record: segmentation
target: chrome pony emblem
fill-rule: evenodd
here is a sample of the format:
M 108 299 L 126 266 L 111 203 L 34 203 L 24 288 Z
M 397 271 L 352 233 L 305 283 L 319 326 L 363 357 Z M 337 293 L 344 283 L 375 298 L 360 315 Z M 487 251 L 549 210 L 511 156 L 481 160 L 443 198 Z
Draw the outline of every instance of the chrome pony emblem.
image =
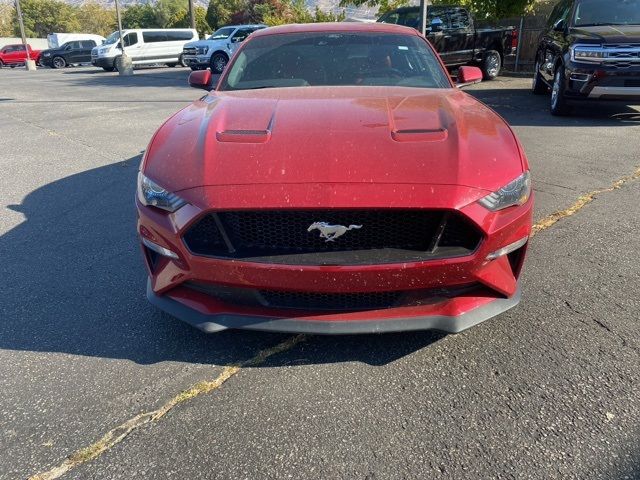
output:
M 308 227 L 308 233 L 316 229 L 320 231 L 320 238 L 325 239 L 325 242 L 332 242 L 339 237 L 343 235 L 348 231 L 354 229 L 358 229 L 362 228 L 362 225 L 351 225 L 347 227 L 342 225 L 331 225 L 325 222 L 316 222 Z

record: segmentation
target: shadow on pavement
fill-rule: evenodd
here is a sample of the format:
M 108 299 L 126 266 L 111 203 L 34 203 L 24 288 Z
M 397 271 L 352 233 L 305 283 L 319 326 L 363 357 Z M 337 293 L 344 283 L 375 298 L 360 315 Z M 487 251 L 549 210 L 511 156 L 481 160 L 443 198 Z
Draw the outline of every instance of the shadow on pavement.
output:
M 80 86 L 90 87 L 94 86 L 125 87 L 145 86 L 154 87 L 190 88 L 188 84 L 188 79 L 191 69 L 175 67 L 177 68 L 136 68 L 133 76 L 121 76 L 116 72 L 106 72 L 100 69 L 92 69 L 72 70 L 61 72 L 70 83 Z M 217 82 L 219 75 L 213 75 L 214 82 Z
M 466 90 L 468 93 L 497 111 L 512 126 L 584 127 L 619 126 L 628 126 L 630 122 L 636 123 L 640 122 L 640 112 L 629 106 L 614 102 L 588 102 L 576 103 L 571 116 L 563 117 L 553 117 L 549 111 L 550 95 L 533 95 L 528 88 L 500 88 L 498 83 L 495 88 L 487 88 L 490 84 L 485 83 L 479 88 Z
M 125 161 L 80 173 L 46 185 L 31 193 L 20 204 L 8 207 L 26 216 L 24 222 L 0 237 L 0 286 L 3 300 L 0 305 L 0 349 L 46 352 L 59 352 L 77 355 L 130 360 L 142 364 L 170 361 L 205 363 L 220 365 L 239 362 L 253 357 L 259 349 L 270 347 L 290 336 L 285 334 L 235 331 L 206 335 L 157 310 L 148 303 L 145 297 L 146 276 L 136 236 L 136 216 L 134 204 L 135 184 L 140 155 Z M 296 355 L 274 357 L 268 365 L 357 361 L 373 365 L 383 365 L 416 351 L 440 339 L 442 335 L 430 332 L 344 337 L 313 337 L 301 347 L 301 359 Z

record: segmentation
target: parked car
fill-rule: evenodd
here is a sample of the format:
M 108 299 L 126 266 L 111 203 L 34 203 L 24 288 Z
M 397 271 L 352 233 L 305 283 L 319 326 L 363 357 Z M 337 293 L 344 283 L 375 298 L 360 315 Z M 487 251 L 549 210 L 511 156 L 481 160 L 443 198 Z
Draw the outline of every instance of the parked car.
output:
M 7 66 L 14 67 L 20 65 L 24 65 L 27 59 L 27 51 L 23 44 L 13 44 L 4 46 L 0 51 L 0 68 Z M 29 58 L 37 63 L 39 62 L 41 51 L 32 49 L 31 45 L 27 45 L 29 54 Z
M 94 34 L 80 33 L 53 33 L 48 35 L 47 34 L 47 39 L 48 45 L 50 49 L 55 49 L 60 47 L 66 43 L 73 41 L 93 40 L 96 45 L 101 45 L 105 40 L 105 38 L 99 35 Z
M 173 68 L 178 65 L 185 66 L 182 54 L 183 47 L 187 42 L 199 39 L 197 31 L 193 29 L 128 29 L 122 31 L 125 52 L 131 58 L 134 65 L 163 63 Z M 122 47 L 120 43 L 120 33 L 117 31 L 108 36 L 104 44 L 93 49 L 91 53 L 91 63 L 95 66 L 100 67 L 107 71 L 114 71 L 117 67 L 117 63 L 122 55 Z
M 63 68 L 69 65 L 87 63 L 91 63 L 91 53 L 96 44 L 96 40 L 78 40 L 65 43 L 61 47 L 42 51 L 40 59 L 40 65 L 47 66 L 54 68 Z
M 614 100 L 629 103 L 640 103 L 640 0 L 628 0 L 612 2 L 608 0 L 562 0 L 552 12 L 545 30 L 541 35 L 537 52 L 535 70 L 532 86 L 534 94 L 542 94 L 552 90 L 550 107 L 552 115 L 565 115 L 570 113 L 572 102 L 588 100 Z
M 456 87 L 481 81 L 482 73 L 477 67 L 461 66 L 456 86 L 430 44 L 416 30 L 388 24 L 323 23 L 274 27 L 253 32 L 232 58 L 215 89 L 170 118 L 153 136 L 142 160 L 137 189 L 138 231 L 149 277 L 147 295 L 152 304 L 209 333 L 227 328 L 329 333 L 354 333 L 420 329 L 459 332 L 515 306 L 520 300 L 519 279 L 532 226 L 533 203 L 528 162 L 513 131 L 497 113 Z M 190 73 L 190 85 L 211 91 L 213 74 L 209 69 Z
M 187 43 L 184 47 L 183 52 L 183 57 L 186 64 L 190 66 L 192 70 L 199 70 L 210 67 L 213 73 L 221 73 L 225 67 L 230 58 L 244 40 L 253 32 L 260 29 L 266 28 L 266 25 L 233 25 L 220 28 L 205 40 Z
M 490 29 L 486 28 L 477 28 L 470 12 L 465 8 L 457 6 L 427 6 L 427 38 L 432 44 L 448 68 L 454 68 L 463 65 L 477 65 L 482 69 L 484 80 L 495 79 L 499 74 L 506 56 L 515 54 L 518 43 L 518 34 L 516 29 L 512 27 Z M 381 16 L 377 21 L 383 23 L 391 23 L 420 29 L 420 7 L 404 7 L 389 12 Z

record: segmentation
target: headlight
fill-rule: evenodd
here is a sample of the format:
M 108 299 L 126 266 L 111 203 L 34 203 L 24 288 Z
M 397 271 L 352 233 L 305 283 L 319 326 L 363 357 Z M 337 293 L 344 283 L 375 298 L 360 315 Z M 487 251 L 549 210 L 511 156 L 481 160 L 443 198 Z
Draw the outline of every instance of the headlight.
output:
M 50 54 L 52 53 L 46 52 L 43 54 L 44 57 L 48 57 L 52 55 Z
M 144 205 L 149 206 L 153 206 L 170 212 L 174 212 L 187 203 L 175 194 L 166 190 L 139 172 L 138 177 L 137 193 L 139 201 Z
M 572 48 L 572 56 L 574 61 L 593 62 L 599 62 L 605 57 L 604 52 L 600 45 L 588 46 L 576 46 Z
M 205 46 L 206 47 L 198 47 L 197 50 L 197 54 L 201 54 L 202 55 L 207 54 L 209 48 Z
M 478 202 L 488 209 L 495 212 L 512 206 L 521 205 L 527 202 L 531 194 L 531 178 L 529 172 L 525 172 L 516 179 L 497 191 L 488 195 Z

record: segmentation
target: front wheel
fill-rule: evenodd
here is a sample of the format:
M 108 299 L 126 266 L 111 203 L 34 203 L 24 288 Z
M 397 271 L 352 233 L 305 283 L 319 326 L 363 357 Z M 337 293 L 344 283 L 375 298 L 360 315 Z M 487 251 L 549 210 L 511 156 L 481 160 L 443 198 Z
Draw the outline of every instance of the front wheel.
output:
M 494 50 L 490 50 L 485 53 L 484 58 L 482 62 L 481 68 L 483 75 L 484 80 L 491 80 L 495 79 L 499 75 L 502 65 L 502 58 L 499 52 Z
M 564 66 L 560 65 L 556 71 L 552 90 L 551 101 L 551 114 L 555 116 L 564 116 L 570 114 L 570 109 L 565 96 L 565 71 Z
M 541 95 L 548 92 L 547 86 L 544 82 L 540 70 L 540 62 L 541 61 L 537 60 L 535 66 L 535 71 L 532 83 L 532 93 L 536 95 Z
M 184 59 L 184 56 L 181 54 L 179 57 L 178 61 L 178 65 L 182 67 L 184 67 L 188 66 Z
M 0 68 L 3 68 L 5 65 L 3 61 L 1 59 L 0 61 Z
M 53 68 L 57 69 L 66 67 L 67 63 L 63 57 L 57 56 L 52 59 L 52 64 Z
M 104 71 L 108 72 L 112 72 L 115 71 L 115 67 L 102 67 Z
M 217 53 L 212 56 L 211 61 L 211 68 L 212 72 L 217 74 L 221 74 L 226 66 L 228 59 L 226 55 L 222 53 Z

